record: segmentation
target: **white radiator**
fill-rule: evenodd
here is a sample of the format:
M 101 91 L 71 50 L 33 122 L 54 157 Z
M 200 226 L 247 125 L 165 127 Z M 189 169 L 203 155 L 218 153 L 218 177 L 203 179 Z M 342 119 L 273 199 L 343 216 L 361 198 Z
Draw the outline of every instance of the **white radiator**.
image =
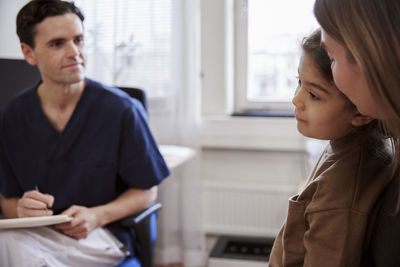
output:
M 281 185 L 262 185 L 254 183 L 252 184 L 235 181 L 234 183 L 227 181 L 221 181 L 217 182 L 209 181 L 204 181 L 203 200 L 203 222 L 205 233 L 215 234 L 257 236 L 275 237 L 286 217 L 288 201 L 289 197 L 296 194 L 297 187 L 290 185 L 285 186 Z

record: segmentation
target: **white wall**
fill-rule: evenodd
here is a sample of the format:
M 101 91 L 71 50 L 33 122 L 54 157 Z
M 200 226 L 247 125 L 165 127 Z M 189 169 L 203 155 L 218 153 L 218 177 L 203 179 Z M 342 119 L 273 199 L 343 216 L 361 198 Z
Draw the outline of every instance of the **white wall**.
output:
M 0 36 L 2 37 L 2 41 L 0 43 L 0 58 L 23 59 L 23 56 L 20 50 L 19 40 L 16 33 L 16 16 L 20 8 L 28 1 L 26 0 L 0 0 Z
M 297 192 L 301 180 L 306 178 L 309 171 L 305 140 L 297 131 L 295 122 L 290 118 L 255 118 L 223 117 L 210 117 L 203 118 L 202 131 L 202 158 L 203 166 L 202 170 L 203 192 L 203 227 L 208 234 L 217 235 L 223 234 L 264 236 L 275 237 L 286 215 L 288 199 Z

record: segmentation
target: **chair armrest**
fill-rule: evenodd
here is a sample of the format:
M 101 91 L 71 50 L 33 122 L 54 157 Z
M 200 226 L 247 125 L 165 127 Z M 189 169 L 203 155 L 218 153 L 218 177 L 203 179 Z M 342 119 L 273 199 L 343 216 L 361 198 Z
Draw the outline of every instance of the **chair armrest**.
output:
M 154 267 L 154 243 L 157 235 L 156 218 L 157 213 L 162 207 L 161 203 L 155 203 L 142 211 L 137 213 L 126 218 L 121 221 L 122 226 L 134 229 L 138 243 L 139 243 L 140 250 L 137 255 L 141 263 L 142 267 Z M 131 247 L 136 247 L 133 243 Z
M 162 204 L 160 203 L 153 203 L 152 205 L 145 209 L 139 212 L 127 217 L 122 220 L 122 225 L 126 227 L 135 227 L 135 225 L 137 225 L 141 223 L 146 223 L 145 220 L 149 218 L 152 214 L 158 211 L 162 208 Z

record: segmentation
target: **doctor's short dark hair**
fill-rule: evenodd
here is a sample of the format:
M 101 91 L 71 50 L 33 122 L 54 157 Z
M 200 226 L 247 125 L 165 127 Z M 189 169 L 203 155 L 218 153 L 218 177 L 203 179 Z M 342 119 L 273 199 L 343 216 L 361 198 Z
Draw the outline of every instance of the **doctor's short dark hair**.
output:
M 16 21 L 17 34 L 20 40 L 20 42 L 28 44 L 30 47 L 35 48 L 34 39 L 36 32 L 36 25 L 40 23 L 48 17 L 56 16 L 71 13 L 75 14 L 79 17 L 82 22 L 84 21 L 84 16 L 80 9 L 72 2 L 63 1 L 59 0 L 32 0 L 22 7 L 17 16 Z

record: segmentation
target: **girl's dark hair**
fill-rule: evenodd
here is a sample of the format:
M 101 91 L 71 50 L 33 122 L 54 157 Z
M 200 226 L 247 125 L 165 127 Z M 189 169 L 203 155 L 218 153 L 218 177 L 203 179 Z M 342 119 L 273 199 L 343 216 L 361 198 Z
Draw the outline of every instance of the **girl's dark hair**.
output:
M 325 49 L 321 45 L 321 29 L 319 28 L 310 35 L 304 38 L 302 42 L 301 47 L 305 53 L 310 56 L 317 68 L 327 81 L 333 83 L 333 77 L 331 67 L 331 61 Z
M 28 44 L 30 47 L 34 48 L 35 44 L 34 45 L 35 29 L 36 25 L 40 23 L 48 17 L 61 15 L 71 13 L 76 14 L 80 18 L 83 23 L 84 19 L 84 16 L 80 9 L 72 2 L 63 1 L 59 0 L 32 0 L 23 7 L 19 12 L 17 16 L 16 21 L 17 34 L 21 42 Z

